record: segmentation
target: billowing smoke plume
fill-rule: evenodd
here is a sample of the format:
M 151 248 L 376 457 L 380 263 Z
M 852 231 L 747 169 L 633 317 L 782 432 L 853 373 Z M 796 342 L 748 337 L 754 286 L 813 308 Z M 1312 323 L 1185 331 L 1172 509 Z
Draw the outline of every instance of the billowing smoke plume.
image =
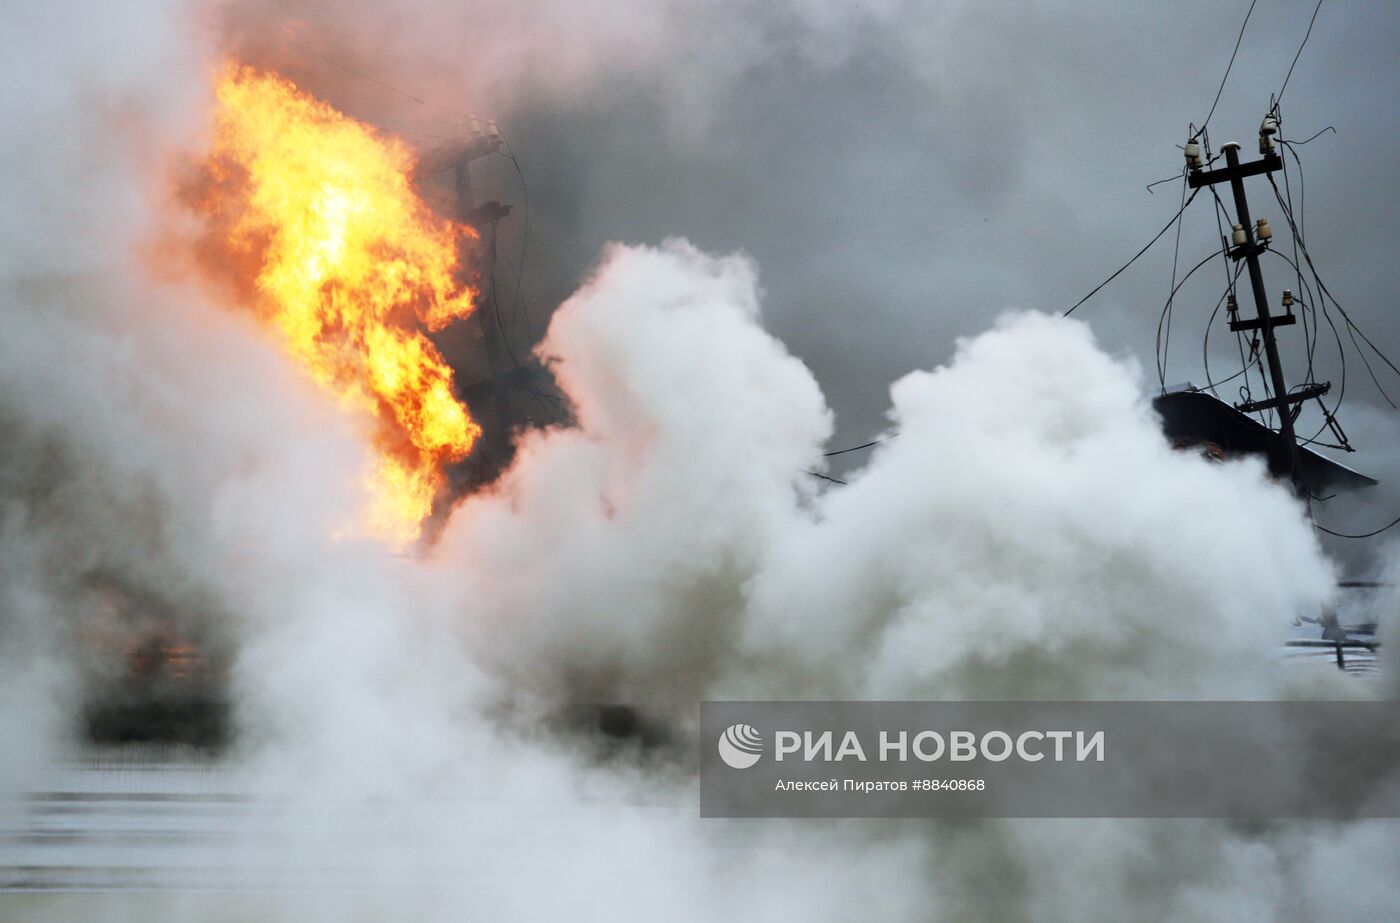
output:
M 781 824 L 699 822 L 686 748 L 697 701 L 707 697 L 1234 698 L 1376 694 L 1328 671 L 1283 673 L 1268 657 L 1292 615 L 1327 602 L 1334 574 L 1293 501 L 1252 462 L 1218 465 L 1170 450 L 1151 417 L 1137 365 L 1101 350 L 1084 323 L 1016 312 L 893 384 L 886 440 L 837 487 L 817 478 L 835 421 L 813 373 L 766 328 L 755 260 L 709 254 L 685 241 L 609 248 L 554 316 L 538 349 L 574 410 L 575 422 L 523 435 L 514 465 L 493 488 L 463 500 L 428 558 L 394 557 L 376 545 L 332 537 L 358 503 L 366 450 L 359 432 L 284 360 L 272 338 L 160 272 L 160 255 L 139 251 L 162 206 L 150 160 L 200 123 L 195 98 L 161 114 L 164 85 L 202 86 L 205 61 L 151 11 L 151 45 L 110 67 L 106 95 L 91 96 L 88 47 L 31 66 L 52 78 L 51 96 L 16 95 L 8 176 L 31 176 L 37 187 L 5 219 L 0 402 L 0 746 L 30 758 L 0 763 L 0 785 L 41 785 L 46 760 L 72 744 L 84 696 L 110 669 L 92 635 L 111 611 L 160 613 L 225 656 L 237 731 L 233 753 L 259 794 L 287 807 L 241 846 L 304 873 L 342 863 L 400 885 L 442 872 L 458 890 L 396 893 L 392 900 L 268 898 L 255 912 L 276 918 L 389 914 L 423 919 L 654 916 L 677 919 L 871 916 L 905 919 L 1374 919 L 1399 902 L 1390 824 L 1021 821 Z M 628 703 L 668 735 L 662 747 L 607 756 L 566 720 L 571 708 Z M 644 15 L 617 20 L 617 34 L 647 44 L 672 26 Z M 32 139 L 78 117 L 76 143 L 42 159 Z M 91 194 L 77 214 L 42 207 L 72 200 L 74 187 Z M 67 31 L 60 12 L 37 25 L 50 39 Z M 208 903 L 192 897 L 172 906 L 187 915 Z M 98 148 L 90 132 L 126 140 Z

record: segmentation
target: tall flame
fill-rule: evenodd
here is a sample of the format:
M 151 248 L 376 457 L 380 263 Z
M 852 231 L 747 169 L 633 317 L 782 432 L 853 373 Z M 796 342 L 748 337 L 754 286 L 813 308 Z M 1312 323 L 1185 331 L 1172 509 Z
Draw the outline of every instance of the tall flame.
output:
M 458 236 L 471 231 L 435 217 L 411 188 L 414 157 L 406 146 L 341 113 L 282 78 L 228 62 L 217 77 L 214 136 L 205 165 L 209 181 L 197 206 L 213 219 L 215 260 L 246 268 L 245 301 L 279 330 L 287 350 L 344 406 L 371 421 L 371 437 L 378 454 L 365 525 L 370 533 L 405 543 L 415 538 L 445 482 L 443 465 L 466 457 L 481 430 L 453 394 L 452 372 L 423 330 L 435 330 L 473 311 L 473 291 L 456 279 Z

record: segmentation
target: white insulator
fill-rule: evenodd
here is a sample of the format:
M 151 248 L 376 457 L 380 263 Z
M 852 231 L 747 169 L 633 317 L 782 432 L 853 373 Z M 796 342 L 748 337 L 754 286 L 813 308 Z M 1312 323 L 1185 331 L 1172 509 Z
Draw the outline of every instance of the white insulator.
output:
M 1234 246 L 1242 246 L 1247 242 L 1247 238 L 1245 230 L 1242 224 L 1234 224 L 1232 230 L 1232 242 Z
M 1295 302 L 1293 294 L 1290 289 L 1284 289 L 1282 299 L 1283 306 L 1288 307 L 1293 306 Z
M 1271 239 L 1273 235 L 1271 227 L 1267 219 L 1260 217 L 1256 223 L 1256 237 L 1261 241 L 1266 241 Z
M 1279 127 L 1278 120 L 1272 115 L 1267 115 L 1260 126 L 1259 139 L 1259 147 L 1261 155 L 1271 153 L 1275 148 L 1274 136 L 1278 133 Z
M 1194 138 L 1189 139 L 1184 148 L 1185 156 L 1188 166 L 1194 168 L 1202 166 L 1201 150 L 1199 142 Z

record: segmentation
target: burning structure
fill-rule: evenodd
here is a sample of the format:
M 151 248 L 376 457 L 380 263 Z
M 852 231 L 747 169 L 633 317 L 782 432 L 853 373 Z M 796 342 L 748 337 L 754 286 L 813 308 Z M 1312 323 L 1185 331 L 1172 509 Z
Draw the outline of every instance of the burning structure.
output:
M 477 305 L 469 273 L 460 267 L 461 242 L 475 231 L 432 215 L 412 189 L 413 155 L 403 144 L 341 114 L 282 79 L 229 63 L 218 80 L 214 141 L 199 182 L 188 191 L 190 202 L 210 221 L 201 256 L 228 279 L 233 296 L 278 330 L 286 351 L 347 410 L 364 418 L 379 457 L 370 479 L 373 499 L 363 521 L 367 531 L 405 544 L 417 538 L 435 503 L 445 500 L 444 466 L 464 460 L 482 431 L 455 393 L 453 374 L 427 335 L 469 315 Z
M 494 279 L 476 267 L 494 258 L 495 223 L 511 211 L 495 202 L 472 206 L 469 162 L 500 147 L 500 139 L 485 136 L 421 152 L 311 96 L 284 78 L 227 59 L 216 75 L 209 151 L 181 179 L 179 199 L 203 225 L 194 245 L 196 261 L 228 306 L 254 315 L 274 335 L 285 354 L 353 420 L 375 452 L 364 478 L 367 502 L 355 520 L 336 530 L 341 537 L 378 539 L 399 550 L 428 546 L 465 490 L 482 487 L 501 472 L 510 458 L 511 430 L 530 418 L 509 411 L 507 391 L 535 377 L 525 366 L 504 367 L 497 318 L 475 325 L 477 364 L 486 377 L 462 386 L 433 338 L 479 313 L 483 298 L 495 299 Z M 178 620 L 148 608 L 133 618 L 131 600 L 110 614 L 108 659 L 128 666 L 96 689 L 88 713 L 88 734 L 93 741 L 168 741 L 223 746 L 230 732 L 223 651 L 212 638 L 196 644 L 185 638 Z M 489 407 L 498 430 L 487 437 L 469 409 L 473 405 Z M 453 182 L 446 195 L 433 185 L 446 172 Z

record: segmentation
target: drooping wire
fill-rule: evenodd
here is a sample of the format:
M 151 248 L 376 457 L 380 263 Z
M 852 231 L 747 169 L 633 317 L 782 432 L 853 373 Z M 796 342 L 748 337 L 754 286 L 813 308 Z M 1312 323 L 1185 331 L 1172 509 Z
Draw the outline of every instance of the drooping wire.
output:
M 1193 191 L 1182 206 L 1162 229 L 1122 266 L 1068 309 L 1064 311 L 1062 316 L 1069 316 L 1077 309 L 1125 271 L 1154 245 L 1180 218 L 1199 192 L 1198 189 Z
M 1335 531 L 1314 523 L 1314 528 L 1325 533 L 1336 537 L 1350 539 L 1363 539 L 1373 537 L 1382 533 L 1400 524 L 1400 517 L 1398 517 L 1386 525 L 1369 532 L 1357 534 L 1343 533 Z
M 1162 342 L 1164 326 L 1168 315 L 1170 306 L 1175 296 L 1191 277 L 1200 269 L 1213 259 L 1217 258 L 1221 254 L 1213 251 L 1196 264 L 1172 289 L 1159 317 L 1159 322 L 1157 332 L 1157 338 L 1159 365 L 1159 377 L 1163 377 L 1161 373 Z M 1165 387 L 1164 380 L 1161 385 Z

